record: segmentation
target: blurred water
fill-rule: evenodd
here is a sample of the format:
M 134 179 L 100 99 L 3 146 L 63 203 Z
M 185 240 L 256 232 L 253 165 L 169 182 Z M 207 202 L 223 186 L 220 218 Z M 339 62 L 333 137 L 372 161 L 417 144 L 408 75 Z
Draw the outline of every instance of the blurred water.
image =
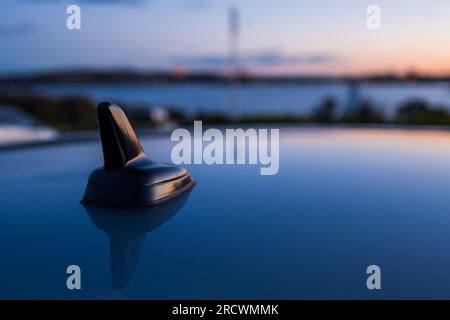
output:
M 228 113 L 229 109 L 230 91 L 228 85 L 209 84 L 170 84 L 148 85 L 93 85 L 65 85 L 39 86 L 34 89 L 40 93 L 60 96 L 69 94 L 89 96 L 97 103 L 104 100 L 111 100 L 118 103 L 125 102 L 174 107 L 189 114 L 195 114 L 200 111 Z M 343 111 L 348 101 L 349 89 L 346 84 L 253 84 L 241 86 L 238 91 L 238 110 L 240 114 L 286 114 L 305 115 L 320 104 L 325 98 L 330 97 L 338 102 L 340 111 Z M 445 83 L 412 85 L 404 84 L 363 84 L 359 86 L 359 95 L 361 100 L 369 100 L 387 116 L 391 115 L 401 103 L 411 100 L 424 100 L 430 103 L 443 106 L 450 110 L 450 87 Z

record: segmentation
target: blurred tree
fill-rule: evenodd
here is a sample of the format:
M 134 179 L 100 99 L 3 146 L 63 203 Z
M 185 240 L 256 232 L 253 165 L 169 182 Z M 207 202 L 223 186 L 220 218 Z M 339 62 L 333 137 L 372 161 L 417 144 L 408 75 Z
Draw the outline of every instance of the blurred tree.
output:
M 359 105 L 354 111 L 353 113 L 347 113 L 341 118 L 341 122 L 350 123 L 361 123 L 365 124 L 374 123 L 384 123 L 385 119 L 383 113 L 381 112 L 374 106 L 368 101 L 362 101 Z
M 435 125 L 450 125 L 450 114 L 443 108 L 436 107 L 430 106 L 424 101 L 409 101 L 404 104 L 399 108 L 397 112 L 394 120 L 396 123 L 407 124 L 413 124 L 418 125 L 422 124 Z
M 331 123 L 335 121 L 336 119 L 336 114 L 337 104 L 335 100 L 331 97 L 328 97 L 324 99 L 322 103 L 318 108 L 314 110 L 311 116 L 311 120 L 314 122 L 323 123 Z
M 92 129 L 96 128 L 96 123 L 95 106 L 88 98 L 80 97 L 68 97 L 62 98 L 50 97 L 46 97 L 33 94 L 17 94 L 9 93 L 0 95 L 0 105 L 4 104 L 16 106 L 28 112 L 38 120 L 43 123 L 62 131 L 68 131 Z

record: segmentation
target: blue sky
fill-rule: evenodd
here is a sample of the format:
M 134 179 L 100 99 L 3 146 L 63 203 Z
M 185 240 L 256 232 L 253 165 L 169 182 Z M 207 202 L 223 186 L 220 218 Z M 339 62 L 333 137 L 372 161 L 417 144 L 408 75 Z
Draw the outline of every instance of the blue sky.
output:
M 80 0 L 2 0 L 0 6 L 0 72 L 22 72 L 66 68 L 88 67 L 103 68 L 108 67 L 158 69 L 176 68 L 191 69 L 223 69 L 227 64 L 228 40 L 227 13 L 230 6 L 238 6 L 241 17 L 241 51 L 243 67 L 253 72 L 267 73 L 350 74 L 368 72 L 406 72 L 410 70 L 435 73 L 450 73 L 450 0 L 371 0 L 317 0 L 313 1 L 299 0 Z M 382 29 L 377 31 L 371 31 L 366 28 L 366 7 L 376 3 L 382 10 Z M 68 30 L 66 26 L 66 7 L 71 4 L 79 4 L 82 12 L 82 30 Z

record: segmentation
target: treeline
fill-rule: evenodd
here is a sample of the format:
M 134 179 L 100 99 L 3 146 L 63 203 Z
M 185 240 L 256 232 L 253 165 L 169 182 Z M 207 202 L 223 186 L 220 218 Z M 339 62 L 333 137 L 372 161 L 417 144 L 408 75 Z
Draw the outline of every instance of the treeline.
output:
M 338 103 L 332 98 L 327 98 L 308 115 L 302 116 L 293 114 L 277 115 L 252 115 L 239 118 L 236 122 L 247 123 L 294 123 L 341 124 L 347 124 L 351 125 L 364 124 L 387 124 L 410 125 L 436 125 L 443 126 L 450 125 L 450 113 L 446 107 L 430 104 L 424 101 L 418 100 L 407 101 L 399 106 L 393 116 L 388 117 L 378 108 L 369 101 L 363 101 L 352 110 L 342 112 L 339 107 Z M 229 119 L 226 115 L 218 114 L 203 113 L 198 115 L 200 119 L 207 123 L 228 123 Z
M 0 95 L 0 107 L 9 105 L 21 108 L 37 120 L 44 124 L 62 131 L 75 131 L 92 129 L 96 127 L 96 123 L 95 106 L 88 98 L 75 96 L 56 98 L 30 94 L 5 93 Z
M 390 117 L 388 117 L 369 101 L 363 101 L 353 109 L 338 115 L 338 104 L 331 98 L 327 98 L 319 107 L 315 109 L 307 120 L 308 122 L 325 123 L 351 123 L 372 124 L 383 123 L 419 125 L 450 125 L 450 114 L 447 108 L 438 105 L 430 104 L 422 100 L 413 100 L 407 101 L 398 106 L 394 115 Z
M 147 106 L 131 105 L 118 101 L 114 101 L 124 109 L 133 125 L 139 128 L 146 127 L 155 127 L 169 123 L 173 125 L 182 124 L 192 124 L 192 120 L 201 120 L 208 124 L 245 123 L 290 123 L 351 124 L 390 124 L 413 125 L 439 125 L 443 126 L 450 125 L 450 113 L 445 107 L 431 104 L 420 100 L 406 102 L 399 106 L 393 116 L 387 117 L 375 106 L 368 101 L 362 101 L 350 111 L 341 112 L 338 104 L 333 98 L 327 98 L 307 116 L 292 115 L 256 115 L 237 117 L 230 117 L 224 113 L 203 112 L 190 116 L 183 112 L 181 107 L 166 107 L 162 109 L 152 109 Z M 96 111 L 96 104 L 86 97 L 72 96 L 58 98 L 42 96 L 35 94 L 0 93 L 0 107 L 9 105 L 21 108 L 40 122 L 61 131 L 69 131 L 90 130 L 97 128 Z M 160 112 L 151 112 L 155 110 Z

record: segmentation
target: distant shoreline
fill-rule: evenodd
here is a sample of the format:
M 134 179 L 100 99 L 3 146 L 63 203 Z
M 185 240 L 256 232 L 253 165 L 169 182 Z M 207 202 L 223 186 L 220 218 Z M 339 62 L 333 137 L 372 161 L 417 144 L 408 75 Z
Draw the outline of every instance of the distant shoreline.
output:
M 156 71 L 112 70 L 62 70 L 24 74 L 0 75 L 0 85 L 21 85 L 44 84 L 165 84 L 196 83 L 219 84 L 239 83 L 244 84 L 314 84 L 337 83 L 349 83 L 353 82 L 390 84 L 407 83 L 413 84 L 418 82 L 423 83 L 450 82 L 450 75 L 442 76 L 436 76 L 413 74 L 403 75 L 403 76 L 392 74 L 375 74 L 360 76 L 305 75 L 289 76 L 271 76 L 253 75 L 244 73 L 235 77 L 231 77 L 223 74 L 211 72 L 190 72 Z

